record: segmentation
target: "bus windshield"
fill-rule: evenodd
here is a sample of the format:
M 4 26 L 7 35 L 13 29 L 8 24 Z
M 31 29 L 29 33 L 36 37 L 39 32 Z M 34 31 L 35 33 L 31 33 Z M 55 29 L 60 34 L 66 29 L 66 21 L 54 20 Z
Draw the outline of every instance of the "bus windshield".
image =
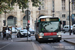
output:
M 41 31 L 44 32 L 58 32 L 59 30 L 59 22 L 42 22 L 41 25 Z

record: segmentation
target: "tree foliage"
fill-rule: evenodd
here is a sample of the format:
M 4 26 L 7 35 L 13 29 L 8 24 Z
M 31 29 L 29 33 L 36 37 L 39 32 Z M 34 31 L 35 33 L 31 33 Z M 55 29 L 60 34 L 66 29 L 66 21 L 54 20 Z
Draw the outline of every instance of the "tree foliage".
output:
M 13 9 L 12 8 L 13 5 L 14 7 L 14 3 L 17 3 L 18 4 L 20 9 L 22 9 L 22 10 L 27 8 L 28 7 L 27 3 L 30 1 L 27 0 L 0 0 L 0 13 L 4 12 L 3 11 L 8 9 L 9 10 Z M 32 2 L 32 6 L 36 6 L 34 7 L 40 6 L 38 5 L 42 3 L 38 0 L 31 0 Z M 4 4 L 3 5 L 3 3 L 4 3 Z
M 30 0 L 32 1 L 32 5 L 38 7 L 36 6 L 40 6 L 38 5 L 42 3 L 38 0 Z

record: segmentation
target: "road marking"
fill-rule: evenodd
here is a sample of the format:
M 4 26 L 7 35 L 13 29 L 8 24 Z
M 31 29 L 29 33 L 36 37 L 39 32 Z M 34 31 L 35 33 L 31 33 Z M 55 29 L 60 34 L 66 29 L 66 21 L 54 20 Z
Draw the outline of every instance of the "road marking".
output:
M 38 46 L 37 46 L 32 42 L 31 42 L 33 46 L 33 49 L 36 50 L 43 50 Z M 38 48 L 37 49 L 37 47 L 38 47 Z
M 6 47 L 12 43 L 10 43 L 0 48 L 0 50 Z
M 13 42 L 13 40 L 10 41 Z

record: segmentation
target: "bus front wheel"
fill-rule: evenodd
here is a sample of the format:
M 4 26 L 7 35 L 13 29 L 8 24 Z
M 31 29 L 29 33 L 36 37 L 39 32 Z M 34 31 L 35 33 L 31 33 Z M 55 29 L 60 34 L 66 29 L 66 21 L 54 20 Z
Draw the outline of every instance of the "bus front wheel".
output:
M 60 42 L 60 40 L 56 40 L 59 42 Z

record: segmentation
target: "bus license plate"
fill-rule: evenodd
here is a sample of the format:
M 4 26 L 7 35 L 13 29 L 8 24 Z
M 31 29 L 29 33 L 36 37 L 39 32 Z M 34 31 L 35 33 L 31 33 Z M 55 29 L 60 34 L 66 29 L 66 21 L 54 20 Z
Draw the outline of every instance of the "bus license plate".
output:
M 53 38 L 49 38 L 48 40 L 53 40 Z

